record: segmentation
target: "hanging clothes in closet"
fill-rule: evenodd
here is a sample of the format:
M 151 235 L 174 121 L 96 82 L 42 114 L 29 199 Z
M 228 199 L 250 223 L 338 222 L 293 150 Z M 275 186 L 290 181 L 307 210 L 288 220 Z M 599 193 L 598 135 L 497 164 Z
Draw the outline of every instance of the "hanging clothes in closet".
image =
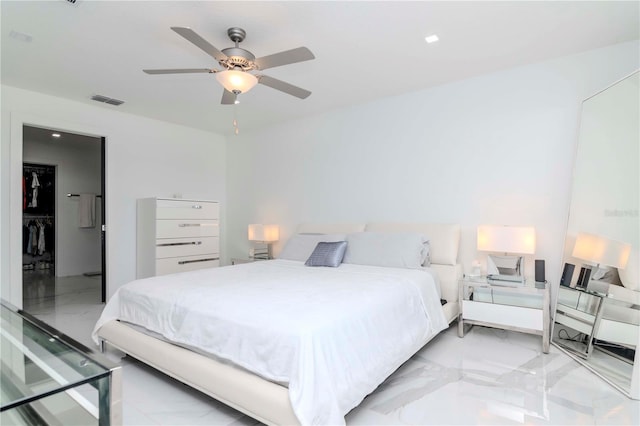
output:
M 29 163 L 23 163 L 23 212 L 25 213 L 53 215 L 55 210 L 55 167 L 47 165 L 40 165 Z
M 22 254 L 23 252 L 23 270 L 44 269 L 50 269 L 53 274 L 55 243 L 55 166 L 30 163 L 23 163 L 23 179 L 22 183 L 23 195 L 23 241 Z
M 31 183 L 32 194 L 31 201 L 28 206 L 29 207 L 37 208 L 38 204 L 38 189 L 40 185 L 37 173 L 36 171 L 32 172 L 32 185 Z
M 52 223 L 50 219 L 43 220 L 39 219 L 35 220 L 27 218 L 28 219 L 23 220 L 23 253 L 34 255 L 42 255 L 48 251 L 52 251 L 52 244 L 48 243 L 46 236 L 48 229 L 46 228 L 52 228 Z

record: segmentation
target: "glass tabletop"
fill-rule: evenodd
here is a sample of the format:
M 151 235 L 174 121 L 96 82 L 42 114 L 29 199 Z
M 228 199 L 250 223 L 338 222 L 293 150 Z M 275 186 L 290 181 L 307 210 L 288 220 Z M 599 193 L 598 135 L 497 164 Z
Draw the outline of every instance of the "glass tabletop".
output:
M 83 351 L 84 347 L 65 336 L 53 333 L 44 325 L 38 321 L 20 313 L 14 308 L 2 302 L 0 306 L 0 338 L 1 358 L 0 381 L 0 411 L 4 411 L 18 406 L 104 377 L 109 377 L 110 367 L 99 363 Z
M 542 294 L 546 290 L 547 284 L 546 282 L 537 282 L 528 278 L 523 282 L 514 282 L 492 281 L 485 276 L 475 277 L 465 276 L 462 281 L 466 287 L 474 287 L 478 288 L 481 287 L 492 288 L 498 290 L 521 292 L 528 292 Z
M 543 309 L 546 292 L 546 283 L 542 283 L 531 280 L 511 285 L 506 285 L 488 280 L 484 277 L 465 277 L 462 281 L 463 285 L 461 289 L 461 300 L 519 307 L 539 309 Z

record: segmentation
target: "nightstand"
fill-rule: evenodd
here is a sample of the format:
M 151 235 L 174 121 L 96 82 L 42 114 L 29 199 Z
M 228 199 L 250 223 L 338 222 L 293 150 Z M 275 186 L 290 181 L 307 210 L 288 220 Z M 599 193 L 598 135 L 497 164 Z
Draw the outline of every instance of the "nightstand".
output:
M 557 299 L 555 321 L 557 330 L 553 332 L 558 339 L 553 340 L 573 353 L 584 358 L 589 358 L 592 352 L 595 336 L 598 330 L 603 314 L 603 305 L 606 299 L 607 295 L 582 289 L 560 286 Z M 584 336 L 584 339 L 578 340 L 569 337 L 577 331 Z M 560 329 L 565 330 L 567 338 L 563 338 Z
M 549 283 L 539 283 L 532 281 L 528 281 L 521 285 L 513 286 L 503 286 L 488 282 L 485 278 L 474 278 L 466 277 L 459 281 L 459 296 L 460 312 L 458 320 L 458 336 L 463 338 L 465 325 L 477 325 L 534 334 L 542 336 L 542 348 L 544 353 L 549 353 L 550 333 L 550 302 Z

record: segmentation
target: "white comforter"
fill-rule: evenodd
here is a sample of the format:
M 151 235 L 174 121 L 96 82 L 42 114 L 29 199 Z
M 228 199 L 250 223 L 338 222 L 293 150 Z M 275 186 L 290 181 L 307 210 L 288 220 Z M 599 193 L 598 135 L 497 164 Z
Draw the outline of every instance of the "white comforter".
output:
M 93 337 L 97 344 L 97 330 L 108 321 L 118 319 L 139 325 L 162 335 L 170 341 L 192 347 L 230 361 L 267 379 L 288 385 L 290 401 L 296 415 L 302 424 L 344 424 L 344 417 L 395 370 L 429 340 L 447 326 L 433 277 L 428 271 L 343 264 L 337 268 L 306 268 L 302 262 L 274 260 L 219 268 L 214 268 L 138 280 L 121 287 L 109 301 L 94 329 Z

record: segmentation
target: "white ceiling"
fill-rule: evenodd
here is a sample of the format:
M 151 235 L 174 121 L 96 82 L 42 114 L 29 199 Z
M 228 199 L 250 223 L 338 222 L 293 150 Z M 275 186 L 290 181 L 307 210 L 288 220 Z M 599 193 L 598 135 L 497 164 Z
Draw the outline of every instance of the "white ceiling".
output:
M 1 83 L 121 111 L 227 134 L 231 133 L 235 107 L 241 129 L 249 129 L 429 87 L 482 74 L 640 38 L 640 2 L 589 1 L 585 2 L 365 2 L 351 1 L 341 2 L 99 1 L 78 0 L 75 5 L 63 0 L 42 1 L 1 1 Z M 270 69 L 264 73 L 314 92 L 304 101 L 261 85 L 241 96 L 240 106 L 220 105 L 222 90 L 212 74 L 145 75 L 142 68 L 204 68 L 217 66 L 211 57 L 169 29 L 173 26 L 188 26 L 220 50 L 232 45 L 225 32 L 231 25 L 245 28 L 248 38 L 240 45 L 258 57 L 306 45 L 316 55 L 316 60 Z M 119 108 L 89 100 L 94 93 L 126 101 Z M 12 31 L 31 36 L 30 43 L 9 36 Z M 441 41 L 427 45 L 424 36 L 437 33 Z

